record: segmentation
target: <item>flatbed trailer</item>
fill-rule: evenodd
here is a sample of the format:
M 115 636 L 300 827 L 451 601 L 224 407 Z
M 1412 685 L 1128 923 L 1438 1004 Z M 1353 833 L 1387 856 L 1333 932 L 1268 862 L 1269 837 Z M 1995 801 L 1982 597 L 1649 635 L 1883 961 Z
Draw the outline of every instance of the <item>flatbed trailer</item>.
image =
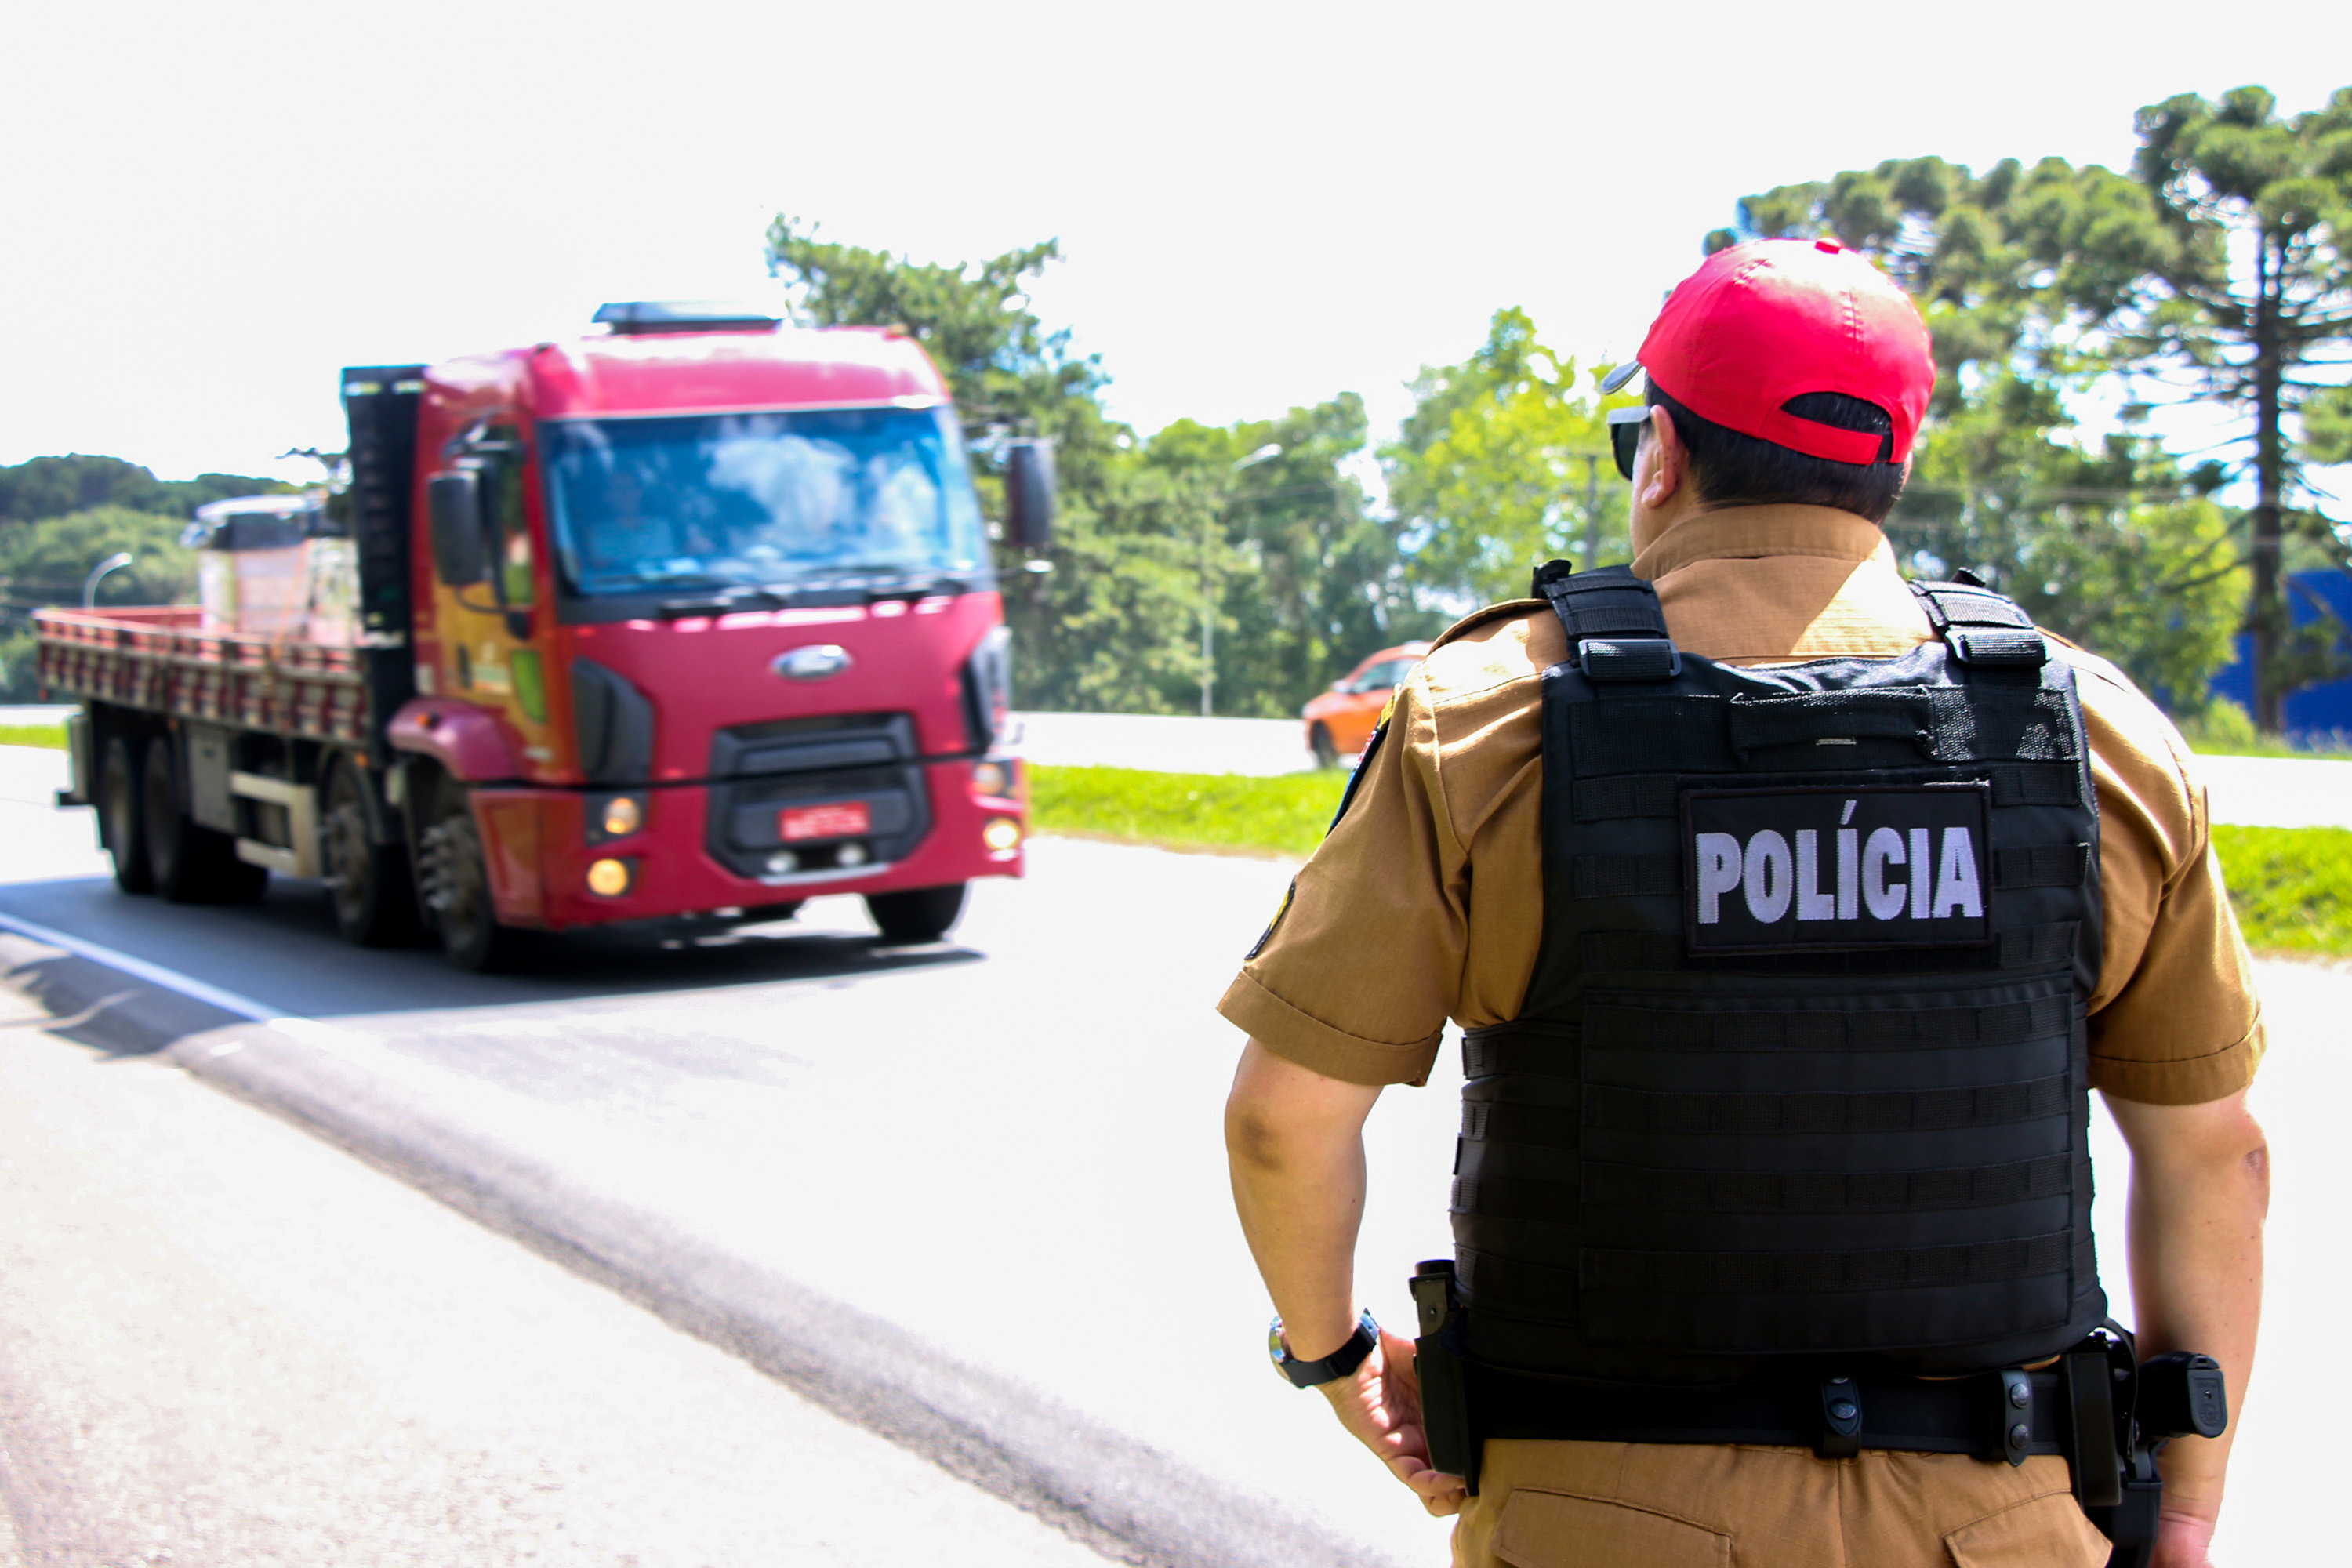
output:
M 363 769 L 371 737 L 378 733 L 362 650 L 205 630 L 200 609 L 174 606 L 99 611 L 37 611 L 43 684 L 85 700 L 85 711 L 69 719 L 76 775 L 59 804 L 100 804 L 94 722 L 119 735 L 191 723 L 278 738 L 289 765 L 299 752 L 348 748 Z M 316 772 L 318 755 L 307 770 L 283 764 L 274 775 L 229 768 L 226 780 L 229 795 L 279 808 L 287 817 L 269 820 L 282 842 L 229 833 L 236 862 L 300 877 L 319 876 L 315 826 L 315 794 L 289 784 L 297 772 Z M 233 896 L 255 879 L 230 869 L 215 850 L 207 868 L 228 879 L 219 892 Z

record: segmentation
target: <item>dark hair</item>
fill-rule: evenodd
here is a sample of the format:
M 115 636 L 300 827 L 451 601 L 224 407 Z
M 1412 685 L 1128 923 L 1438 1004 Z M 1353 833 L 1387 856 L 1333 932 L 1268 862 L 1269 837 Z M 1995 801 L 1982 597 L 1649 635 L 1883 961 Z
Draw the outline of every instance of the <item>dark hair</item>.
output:
M 1895 505 L 1906 477 L 1906 467 L 1891 461 L 1894 423 L 1885 409 L 1844 393 L 1821 392 L 1801 395 L 1781 405 L 1787 413 L 1824 425 L 1882 436 L 1878 461 L 1855 465 L 1818 458 L 1733 430 L 1696 415 L 1652 383 L 1646 387 L 1645 403 L 1666 408 L 1690 457 L 1692 479 L 1702 500 L 1716 505 L 1795 503 L 1832 507 L 1882 523 Z

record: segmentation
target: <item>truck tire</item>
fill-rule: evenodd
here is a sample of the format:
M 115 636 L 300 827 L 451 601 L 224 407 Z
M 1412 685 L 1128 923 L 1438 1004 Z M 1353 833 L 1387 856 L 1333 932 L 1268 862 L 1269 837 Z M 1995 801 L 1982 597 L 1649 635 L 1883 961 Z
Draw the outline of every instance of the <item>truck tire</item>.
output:
M 268 884 L 268 868 L 243 862 L 236 856 L 234 837 L 197 824 L 184 812 L 173 745 L 167 739 L 157 738 L 145 748 L 142 807 L 146 852 L 153 888 L 174 903 L 249 901 L 259 898 Z
M 937 942 L 954 926 L 964 908 L 967 884 L 961 882 L 946 886 L 866 895 L 864 901 L 886 944 L 910 945 Z
M 380 947 L 409 944 L 418 935 L 420 924 L 416 894 L 405 844 L 382 845 L 373 841 L 366 775 L 346 758 L 334 763 L 326 789 L 320 828 L 320 861 L 339 931 L 346 940 L 357 945 Z
M 434 817 L 420 836 L 420 861 L 417 881 L 422 901 L 452 963 L 467 972 L 487 973 L 510 972 L 526 959 L 533 933 L 499 924 L 480 837 L 464 787 L 444 777 L 436 791 Z
M 1319 721 L 1312 726 L 1309 735 L 1309 748 L 1318 768 L 1332 769 L 1339 766 L 1340 759 L 1335 741 L 1327 726 Z
M 143 764 L 146 743 L 143 737 L 118 735 L 107 741 L 101 760 L 99 806 L 102 843 L 111 857 L 114 879 L 121 890 L 134 895 L 152 892 L 154 885 L 147 849 L 143 806 Z

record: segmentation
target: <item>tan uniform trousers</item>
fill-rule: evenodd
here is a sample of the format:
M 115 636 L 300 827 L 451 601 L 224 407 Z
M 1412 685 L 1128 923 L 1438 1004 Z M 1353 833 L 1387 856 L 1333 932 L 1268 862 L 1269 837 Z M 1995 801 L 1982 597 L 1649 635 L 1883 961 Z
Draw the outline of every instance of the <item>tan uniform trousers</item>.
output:
M 2020 1467 L 1958 1455 L 1867 1451 L 1853 1459 L 1828 1460 L 1794 1447 L 1493 1440 L 1486 1447 L 1480 1493 L 1461 1512 L 1453 1547 L 1457 1568 L 2104 1568 L 2110 1546 L 2074 1501 L 2064 1459 L 2038 1456 Z

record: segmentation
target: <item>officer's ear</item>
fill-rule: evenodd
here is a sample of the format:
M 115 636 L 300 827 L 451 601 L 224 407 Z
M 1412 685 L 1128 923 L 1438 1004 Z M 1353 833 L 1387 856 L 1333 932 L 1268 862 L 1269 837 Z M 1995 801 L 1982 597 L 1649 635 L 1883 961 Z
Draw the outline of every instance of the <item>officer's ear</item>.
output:
M 1650 408 L 1649 439 L 1643 442 L 1637 457 L 1634 481 L 1636 500 L 1644 510 L 1662 513 L 1672 507 L 1685 488 L 1692 485 L 1688 448 L 1681 440 L 1669 411 L 1661 405 Z M 1696 499 L 1695 494 L 1682 498 L 1685 503 Z

